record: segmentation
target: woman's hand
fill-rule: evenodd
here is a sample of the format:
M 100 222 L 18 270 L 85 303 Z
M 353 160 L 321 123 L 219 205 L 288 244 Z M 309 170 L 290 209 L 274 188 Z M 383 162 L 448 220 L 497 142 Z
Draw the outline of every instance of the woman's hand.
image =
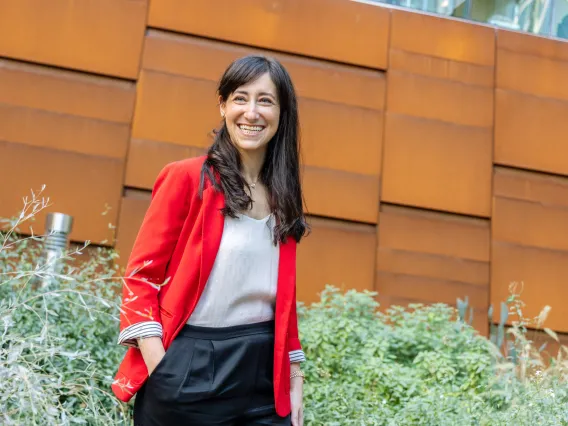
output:
M 303 416 L 303 377 L 295 377 L 290 379 L 291 381 L 290 391 L 291 405 L 291 420 L 292 426 L 303 426 L 304 421 Z M 291 372 L 294 372 L 295 370 L 299 370 L 299 363 L 292 363 L 291 366 Z
M 138 344 L 148 371 L 148 374 L 151 375 L 154 370 L 164 356 L 165 352 L 162 341 L 160 337 L 151 337 L 147 338 L 138 340 Z

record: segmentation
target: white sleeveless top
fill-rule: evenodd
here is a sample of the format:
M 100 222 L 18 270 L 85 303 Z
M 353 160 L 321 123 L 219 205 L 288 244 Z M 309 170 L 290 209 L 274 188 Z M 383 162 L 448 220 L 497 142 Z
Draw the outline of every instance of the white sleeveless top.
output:
M 225 217 L 224 228 L 218 252 L 210 275 L 199 301 L 187 323 L 195 326 L 216 327 L 223 327 L 255 323 L 274 319 L 279 259 L 279 246 L 272 243 L 272 231 L 274 224 L 273 214 L 259 220 L 239 213 L 237 218 Z

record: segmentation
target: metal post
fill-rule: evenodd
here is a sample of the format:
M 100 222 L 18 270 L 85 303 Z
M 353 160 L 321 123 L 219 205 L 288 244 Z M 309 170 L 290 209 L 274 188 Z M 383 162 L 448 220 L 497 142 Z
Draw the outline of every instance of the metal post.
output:
M 51 275 L 60 273 L 62 265 L 59 259 L 63 252 L 69 248 L 69 234 L 71 233 L 73 224 L 73 217 L 62 213 L 49 213 L 46 218 L 45 227 L 45 233 L 43 251 L 43 259 L 46 266 L 45 271 L 46 277 L 41 280 L 41 287 L 47 286 L 51 281 Z

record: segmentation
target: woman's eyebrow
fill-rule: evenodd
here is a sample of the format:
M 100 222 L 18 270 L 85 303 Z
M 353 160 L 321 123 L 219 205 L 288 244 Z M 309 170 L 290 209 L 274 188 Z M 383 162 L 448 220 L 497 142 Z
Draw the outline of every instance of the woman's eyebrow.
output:
M 275 95 L 269 92 L 261 92 L 257 95 L 262 96 L 269 96 L 275 99 L 276 98 Z M 245 91 L 247 90 L 237 90 L 233 93 L 237 94 L 240 94 L 249 95 L 249 92 Z

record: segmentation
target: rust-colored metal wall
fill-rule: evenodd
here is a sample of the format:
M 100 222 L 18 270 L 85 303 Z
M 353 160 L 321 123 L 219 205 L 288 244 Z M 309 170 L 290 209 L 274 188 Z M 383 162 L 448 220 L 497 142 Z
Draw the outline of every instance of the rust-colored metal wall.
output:
M 208 134 L 219 122 L 214 86 L 224 68 L 235 58 L 256 51 L 279 57 L 291 73 L 300 97 L 306 201 L 313 232 L 299 247 L 298 299 L 313 302 L 325 285 L 378 291 L 383 305 L 439 301 L 449 303 L 467 296 L 475 312 L 475 327 L 486 334 L 488 306 L 506 299 L 511 281 L 523 281 L 527 315 L 535 315 L 546 303 L 553 307 L 548 326 L 567 333 L 568 322 L 563 301 L 568 294 L 568 231 L 567 227 L 568 163 L 567 127 L 568 105 L 568 43 L 496 29 L 487 26 L 345 0 L 240 1 L 220 0 L 51 0 L 0 0 L 0 156 L 4 161 L 0 171 L 0 216 L 16 215 L 23 196 L 45 184 L 56 209 L 75 216 L 74 240 L 116 246 L 125 262 L 149 202 L 149 194 L 158 171 L 170 161 L 202 154 L 211 141 Z M 36 232 L 44 227 L 40 217 Z

